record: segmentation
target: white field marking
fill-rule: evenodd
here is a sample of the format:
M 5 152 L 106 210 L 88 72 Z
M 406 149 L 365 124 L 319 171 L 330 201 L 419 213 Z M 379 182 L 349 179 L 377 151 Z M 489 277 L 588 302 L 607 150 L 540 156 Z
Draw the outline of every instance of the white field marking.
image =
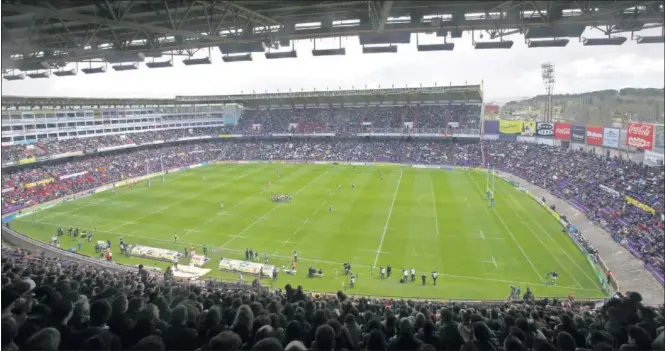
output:
M 516 239 L 513 233 L 500 215 L 494 207 L 491 210 L 499 220 L 517 246 L 520 251 L 530 265 L 537 277 L 541 276 L 538 270 L 533 263 L 526 253 L 524 249 L 521 245 Z M 483 193 L 482 190 L 475 179 L 471 177 L 472 180 L 482 197 Z M 487 211 L 491 211 L 486 207 L 485 207 Z
M 495 282 L 511 284 L 518 284 L 534 286 L 548 287 L 549 285 L 541 283 L 496 279 L 483 277 L 439 273 L 439 276 L 444 276 L 462 279 Z M 152 237 L 117 232 L 113 232 L 102 230 L 97 230 L 96 232 L 113 234 L 119 236 L 132 237 L 149 240 L 156 242 L 160 242 L 173 245 L 174 241 L 170 240 L 159 239 Z M 297 258 L 302 261 L 334 265 L 342 265 L 343 262 L 334 261 L 311 258 L 304 258 L 300 256 Z M 572 286 L 558 286 L 556 287 L 580 291 L 597 292 L 597 289 L 589 289 L 579 288 Z M 36 221 L 34 222 L 43 224 L 64 227 L 72 226 L 68 224 L 51 223 Z M 177 244 L 184 244 L 188 246 L 197 246 L 201 244 L 185 242 L 178 241 Z M 231 249 L 225 248 L 224 250 L 231 252 L 243 253 L 245 250 L 237 249 Z M 277 256 L 275 253 L 273 256 L 279 259 L 285 259 L 290 260 L 293 256 Z M 372 268 L 372 266 L 359 264 L 354 264 L 354 266 L 365 268 Z M 208 246 L 209 248 L 217 250 L 222 249 L 219 247 L 214 247 Z M 18 219 L 17 221 L 29 222 L 28 220 Z M 432 272 L 423 272 L 428 274 Z
M 481 231 L 480 230 L 479 234 L 482 239 L 485 239 L 484 233 Z
M 403 176 L 403 172 L 400 168 L 400 175 L 394 194 L 390 210 L 389 211 L 385 225 L 383 229 L 383 232 L 378 249 L 377 248 L 375 260 L 373 266 L 375 268 L 379 258 L 384 240 L 387 232 L 390 219 L 391 218 L 399 187 Z
M 283 204 L 279 203 L 266 213 L 251 223 L 245 228 L 235 235 L 239 236 L 242 235 L 258 223 L 269 216 L 273 212 L 279 208 Z M 312 179 L 302 187 L 293 194 L 296 195 L 300 193 L 311 184 L 318 179 L 324 175 L 327 174 L 330 169 L 330 167 L 316 177 Z M 221 246 L 222 249 L 232 242 L 237 238 L 233 236 Z
M 458 239 L 456 238 L 463 239 L 468 239 L 489 240 L 502 240 L 500 241 L 506 240 L 502 237 L 498 237 L 493 236 L 489 237 L 484 237 L 473 235 L 469 236 L 461 235 L 443 235 L 442 238 L 453 238 Z
M 294 237 L 301 231 L 304 226 L 310 222 L 310 218 L 306 218 L 301 226 L 296 229 L 284 243 L 283 241 L 282 247 L 283 247 L 288 243 L 290 239 Z M 312 213 L 310 217 L 312 218 L 326 205 L 327 201 L 324 200 Z M 355 175 L 349 175 L 344 181 L 345 184 L 350 178 L 354 176 Z M 335 195 L 335 193 L 334 193 L 330 195 L 331 197 Z M 296 242 L 292 242 L 290 243 L 294 243 Z
M 54 212 L 43 217 L 41 217 L 41 220 L 55 217 L 59 217 L 62 215 L 68 214 L 90 206 L 101 204 L 108 202 L 117 197 L 124 195 L 125 194 L 116 192 L 111 194 L 112 195 L 105 199 L 89 199 L 88 202 L 80 206 L 76 206 L 76 207 L 68 211 L 60 212 Z M 115 189 L 113 188 L 106 190 L 108 191 L 112 191 Z M 187 173 L 183 172 L 180 174 L 184 175 Z M 135 190 L 139 190 L 145 188 L 140 188 Z M 181 176 L 177 178 L 182 178 Z M 136 206 L 135 204 L 131 206 Z
M 195 229 L 188 229 L 183 231 L 186 233 L 195 232 L 197 232 L 198 234 L 199 230 Z
M 554 243 L 579 270 L 592 282 L 592 286 L 597 286 L 597 280 L 590 278 L 588 274 L 580 267 L 576 263 L 561 247 L 542 226 L 533 219 L 533 218 L 524 208 L 513 196 L 511 193 L 507 193 L 513 203 L 516 203 L 522 210 L 526 214 L 530 221 L 534 223 L 543 233 L 547 235 L 550 240 L 554 242 Z M 548 245 L 535 233 L 531 226 L 527 224 L 528 229 L 538 240 L 546 249 L 555 260 L 567 274 L 571 276 L 572 280 L 578 285 L 581 285 L 566 267 L 562 263 L 556 255 L 552 251 Z M 514 212 L 519 218 L 524 219 L 518 212 Z
M 389 228 L 381 227 L 375 227 L 378 229 L 392 231 L 390 230 L 395 230 L 395 228 L 393 228 L 387 227 Z
M 149 213 L 133 220 L 136 222 L 140 220 L 173 207 L 179 204 L 192 199 L 203 194 L 219 188 L 227 184 L 232 183 L 248 176 L 259 172 L 262 168 L 257 168 L 257 171 L 245 173 L 226 182 L 222 182 L 211 188 L 207 188 L 200 192 L 195 193 L 192 195 L 181 200 L 179 200 L 169 205 L 156 210 Z M 114 231 L 124 227 L 127 223 L 111 228 L 110 231 Z
M 196 228 L 200 228 L 210 223 L 216 219 L 220 216 L 231 216 L 228 212 L 253 199 L 257 196 L 261 194 L 263 192 L 258 192 L 260 193 L 250 196 L 249 196 L 242 201 L 237 203 L 229 208 L 218 212 L 215 216 L 212 216 L 205 221 L 195 227 Z
M 375 252 L 377 251 L 375 250 L 371 250 L 359 249 L 355 249 L 355 251 L 368 252 L 376 253 Z M 391 252 L 384 251 L 380 251 L 380 253 L 388 254 Z
M 439 228 L 438 213 L 436 204 L 436 200 L 433 183 L 430 176 L 431 192 L 431 194 L 433 202 L 433 206 L 435 222 L 435 227 L 437 236 L 441 235 L 440 234 Z
M 498 266 L 494 257 L 493 255 L 492 257 L 492 261 L 494 264 L 497 269 L 498 267 Z
M 291 243 L 295 243 L 288 240 L 285 241 L 277 241 L 284 244 L 282 245 L 284 245 Z

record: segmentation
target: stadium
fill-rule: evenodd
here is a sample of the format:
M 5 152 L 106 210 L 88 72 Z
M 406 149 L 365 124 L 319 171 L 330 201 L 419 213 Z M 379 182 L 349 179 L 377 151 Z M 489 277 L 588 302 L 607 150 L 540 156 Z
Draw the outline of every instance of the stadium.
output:
M 3 348 L 65 350 L 109 349 L 212 350 L 407 350 L 664 349 L 664 286 L 665 282 L 663 136 L 662 116 L 601 125 L 566 119 L 555 108 L 553 65 L 541 65 L 546 94 L 539 117 L 526 119 L 500 112 L 485 96 L 484 82 L 430 86 L 197 95 L 179 95 L 177 84 L 172 98 L 121 98 L 2 96 L 2 256 Z M 116 71 L 174 67 L 177 55 L 185 66 L 212 65 L 211 52 L 219 48 L 225 65 L 251 61 L 258 52 L 268 60 L 298 58 L 293 41 L 313 39 L 312 57 L 345 56 L 345 47 L 316 49 L 316 40 L 357 35 L 364 54 L 390 54 L 425 32 L 443 38 L 440 44 L 417 44 L 418 51 L 455 51 L 454 41 L 468 31 L 486 31 L 494 41 L 473 40 L 474 49 L 511 49 L 508 31 L 518 27 L 529 48 L 565 49 L 570 38 L 580 38 L 584 46 L 622 45 L 629 38 L 639 44 L 663 45 L 663 36 L 639 35 L 641 30 L 662 27 L 663 5 L 657 2 L 613 2 L 588 4 L 549 2 L 503 2 L 491 3 L 370 1 L 338 2 L 114 2 L 101 4 L 2 4 L 4 81 L 77 79 L 77 75 L 105 74 L 108 65 Z M 581 38 L 588 26 L 613 26 L 606 38 Z M 151 34 L 136 43 L 137 32 Z

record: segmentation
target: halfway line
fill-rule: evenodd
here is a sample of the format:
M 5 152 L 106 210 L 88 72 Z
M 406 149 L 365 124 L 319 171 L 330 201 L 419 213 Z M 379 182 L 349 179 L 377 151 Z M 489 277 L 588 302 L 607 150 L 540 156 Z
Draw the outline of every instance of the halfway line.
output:
M 373 266 L 375 268 L 382 250 L 382 246 L 387 232 L 390 219 L 392 214 L 398 191 L 400 185 L 402 180 L 403 172 L 404 171 L 400 170 L 400 177 L 397 184 L 394 194 L 391 206 L 384 228 L 382 236 L 380 242 L 379 247 L 377 250 L 375 260 Z

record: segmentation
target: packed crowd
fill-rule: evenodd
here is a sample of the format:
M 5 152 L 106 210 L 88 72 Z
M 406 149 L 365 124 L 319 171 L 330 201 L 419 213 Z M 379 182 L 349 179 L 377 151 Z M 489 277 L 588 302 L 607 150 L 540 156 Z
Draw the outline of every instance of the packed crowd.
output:
M 647 267 L 663 284 L 665 268 L 665 238 L 663 233 L 664 193 L 665 178 L 662 168 L 644 166 L 624 159 L 600 157 L 584 151 L 573 151 L 559 147 L 499 141 L 484 143 L 484 151 L 492 164 L 544 188 L 575 206 L 592 220 L 603 227 L 636 256 L 642 259 Z M 654 215 L 637 207 L 627 204 L 623 194 L 628 195 L 656 210 Z
M 528 299 L 524 302 L 480 303 L 448 303 L 423 301 L 387 300 L 348 297 L 340 291 L 335 295 L 310 295 L 300 287 L 285 286 L 284 290 L 268 291 L 257 286 L 219 285 L 194 286 L 163 279 L 140 268 L 130 271 L 112 271 L 15 249 L 2 249 L 2 350 L 221 350 L 226 351 L 249 350 L 313 350 L 322 351 L 345 350 L 481 350 L 485 351 L 536 350 L 614 350 L 629 351 L 665 349 L 663 310 L 642 305 L 639 292 L 616 296 L 599 305 L 567 301 Z
M 73 151 L 91 152 L 101 148 L 122 146 L 129 144 L 139 145 L 188 137 L 207 136 L 215 137 L 220 134 L 236 133 L 248 135 L 260 135 L 270 133 L 328 133 L 332 132 L 344 134 L 383 131 L 393 132 L 415 130 L 438 133 L 442 130 L 465 129 L 480 130 L 480 105 L 460 105 L 410 106 L 346 108 L 339 107 L 325 108 L 304 108 L 260 110 L 245 110 L 237 126 L 215 127 L 203 127 L 145 131 L 116 135 L 94 136 L 58 140 L 54 139 L 41 139 L 31 143 L 2 146 L 2 159 L 4 163 L 13 162 L 34 157 L 45 157 L 65 154 Z
M 3 163 L 14 162 L 24 159 L 59 155 L 63 155 L 72 152 L 92 152 L 107 147 L 116 147 L 126 145 L 134 144 L 138 145 L 154 143 L 156 141 L 163 141 L 174 140 L 179 138 L 221 134 L 227 131 L 222 127 L 199 127 L 201 128 L 183 129 L 174 129 L 154 131 L 139 132 L 126 134 L 110 135 L 76 138 L 58 140 L 56 139 L 47 139 L 39 140 L 34 143 L 23 144 L 19 145 L 8 145 L 2 147 L 2 157 Z
M 584 152 L 567 150 L 559 147 L 502 141 L 474 143 L 435 141 L 385 141 L 347 140 L 257 141 L 216 140 L 158 148 L 124 151 L 85 156 L 66 163 L 56 163 L 2 172 L 2 210 L 7 212 L 113 182 L 143 174 L 149 169 L 154 170 L 177 168 L 206 161 L 230 159 L 265 160 L 275 159 L 425 163 L 465 166 L 484 166 L 483 157 L 497 168 L 504 169 L 546 189 L 576 206 L 590 218 L 605 228 L 634 254 L 645 262 L 645 266 L 662 282 L 665 269 L 665 241 L 663 237 L 663 189 L 664 179 L 662 169 L 645 167 L 623 159 L 608 159 Z M 655 216 L 626 203 L 622 194 L 627 194 L 653 208 Z

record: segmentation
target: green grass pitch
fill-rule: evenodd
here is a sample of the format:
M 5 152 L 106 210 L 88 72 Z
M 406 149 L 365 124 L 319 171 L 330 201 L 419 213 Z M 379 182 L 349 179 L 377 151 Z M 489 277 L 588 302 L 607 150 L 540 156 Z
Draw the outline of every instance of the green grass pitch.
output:
M 155 177 L 151 188 L 143 183 L 132 188 L 105 192 L 23 217 L 11 223 L 14 229 L 47 243 L 58 227 L 96 228 L 92 243 L 84 243 L 82 252 L 94 256 L 94 241 L 110 239 L 115 248 L 121 235 L 126 242 L 182 251 L 189 245 L 214 247 L 210 262 L 203 267 L 213 269 L 207 276 L 236 280 L 238 275 L 217 271 L 221 256 L 244 260 L 244 249 L 249 248 L 269 255 L 270 263 L 280 267 L 290 265 L 293 249 L 299 253 L 298 275 L 280 274 L 274 288 L 301 284 L 307 291 L 334 292 L 343 287 L 342 263 L 349 261 L 359 276 L 356 287 L 346 293 L 433 299 L 506 299 L 510 285 L 530 286 L 536 296 L 565 296 L 571 291 L 576 297 L 605 298 L 594 271 L 557 222 L 533 200 L 504 181 L 496 181 L 496 208 L 490 208 L 484 196 L 486 174 L 482 172 L 386 167 L 274 164 L 233 164 L 208 166 L 167 175 L 165 184 Z M 427 285 L 422 287 L 419 272 L 415 283 L 399 284 L 402 267 L 428 273 Z M 113 259 L 122 263 L 166 267 L 166 263 L 146 259 L 121 257 L 118 252 Z M 294 197 L 290 204 L 274 204 L 269 193 L 288 193 Z M 394 275 L 390 280 L 379 280 L 377 267 L 392 264 Z M 545 286 L 545 274 L 554 269 L 560 274 L 557 286 Z M 308 266 L 324 269 L 324 278 L 307 279 L 306 272 Z M 60 238 L 64 248 L 76 246 L 74 239 L 66 235 Z M 433 286 L 429 273 L 435 270 L 439 273 L 438 286 Z M 178 232 L 179 240 L 174 244 L 173 233 Z

